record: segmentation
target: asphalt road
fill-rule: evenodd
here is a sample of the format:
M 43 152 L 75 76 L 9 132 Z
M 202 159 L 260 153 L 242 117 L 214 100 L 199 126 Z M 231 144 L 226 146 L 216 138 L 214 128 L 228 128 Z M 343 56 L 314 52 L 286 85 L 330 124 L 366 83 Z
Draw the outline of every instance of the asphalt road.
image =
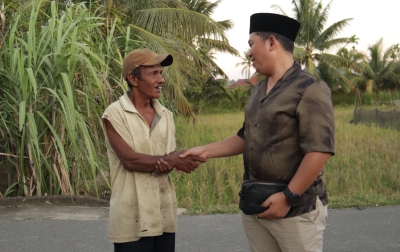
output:
M 91 252 L 112 251 L 114 246 L 106 240 L 107 208 L 101 207 L 59 207 L 49 206 L 35 207 L 29 206 L 16 208 L 0 207 L 0 252 L 26 252 L 30 251 L 51 252 L 76 252 L 80 251 Z M 375 252 L 380 251 L 391 252 L 400 251 L 400 206 L 392 207 L 378 207 L 361 210 L 352 209 L 334 210 L 329 210 L 326 230 L 324 234 L 324 252 L 338 252 L 342 251 L 355 252 Z M 213 215 L 197 216 L 179 215 L 178 220 L 178 230 L 176 240 L 176 252 L 231 252 L 250 251 L 241 224 L 240 215 L 234 215 Z

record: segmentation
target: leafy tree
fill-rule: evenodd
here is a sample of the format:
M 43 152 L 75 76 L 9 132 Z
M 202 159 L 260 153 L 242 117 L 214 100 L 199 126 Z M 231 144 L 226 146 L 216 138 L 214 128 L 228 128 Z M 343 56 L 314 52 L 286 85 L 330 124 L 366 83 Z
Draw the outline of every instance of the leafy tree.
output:
M 330 75 L 332 79 L 340 79 L 344 85 L 350 86 L 351 84 L 339 69 L 350 68 L 358 70 L 357 65 L 351 61 L 340 56 L 326 52 L 334 47 L 347 43 L 350 39 L 345 37 L 339 38 L 336 37 L 344 27 L 346 27 L 352 19 L 351 18 L 340 20 L 325 28 L 326 22 L 329 15 L 329 11 L 332 1 L 331 1 L 324 7 L 321 0 L 319 3 L 314 0 L 292 0 L 293 6 L 294 18 L 298 20 L 301 24 L 300 30 L 295 42 L 294 59 L 305 65 L 305 70 L 310 73 L 320 77 L 322 71 L 318 70 L 318 66 L 330 71 L 324 71 Z M 271 6 L 278 10 L 284 15 L 288 15 L 277 5 Z
M 238 86 L 234 88 L 229 88 L 227 89 L 227 93 L 229 97 L 229 101 L 230 101 L 234 108 L 238 109 L 242 109 L 245 105 L 250 95 L 252 85 L 251 83 L 249 87 Z
M 366 90 L 370 92 L 374 91 L 376 95 L 376 103 L 379 104 L 380 100 L 380 92 L 384 89 L 389 89 L 396 85 L 400 80 L 399 72 L 400 64 L 399 60 L 397 58 L 399 51 L 399 45 L 393 45 L 388 48 L 384 51 L 383 44 L 383 39 L 381 38 L 374 44 L 368 47 L 368 55 L 365 55 L 363 61 L 359 64 L 362 74 L 353 78 L 352 82 L 359 86 L 365 86 Z
M 185 95 L 188 99 L 193 108 L 197 113 L 201 113 L 204 108 L 211 105 L 216 105 L 222 101 L 230 99 L 229 98 L 226 87 L 227 79 L 218 79 L 213 76 L 212 75 L 208 77 L 204 75 L 198 74 L 200 75 L 194 75 L 189 81 L 189 87 L 185 89 Z

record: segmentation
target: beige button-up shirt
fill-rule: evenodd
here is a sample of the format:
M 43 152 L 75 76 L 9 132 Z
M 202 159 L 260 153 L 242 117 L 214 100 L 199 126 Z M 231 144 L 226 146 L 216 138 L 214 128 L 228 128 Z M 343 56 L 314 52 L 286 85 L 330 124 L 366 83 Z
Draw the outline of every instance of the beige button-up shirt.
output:
M 334 117 L 330 90 L 326 83 L 314 76 L 302 71 L 299 64 L 295 63 L 274 86 L 267 95 L 266 92 L 267 79 L 260 82 L 254 87 L 245 108 L 245 121 L 244 126 L 238 133 L 245 141 L 244 157 L 245 173 L 244 179 L 248 179 L 290 182 L 307 152 L 321 152 L 334 153 Z M 314 183 L 302 196 L 302 202 L 297 206 L 291 208 L 287 217 L 299 215 L 315 209 L 316 198 L 318 195 L 325 206 L 327 202 L 327 196 L 324 184 L 320 176 Z
M 107 148 L 107 152 L 110 168 L 111 195 L 108 228 L 108 241 L 119 243 L 139 240 L 141 237 L 158 236 L 165 232 L 171 233 L 176 232 L 177 220 L 177 206 L 175 190 L 168 174 L 157 174 L 153 172 L 134 172 L 126 170 L 110 145 L 104 125 L 104 120 L 108 120 L 133 151 L 150 155 L 162 155 L 175 151 L 176 146 L 175 133 L 175 126 L 172 113 L 164 107 L 156 100 L 152 100 L 152 104 L 155 110 L 156 114 L 151 127 L 138 112 L 130 100 L 127 93 L 107 108 L 102 116 Z

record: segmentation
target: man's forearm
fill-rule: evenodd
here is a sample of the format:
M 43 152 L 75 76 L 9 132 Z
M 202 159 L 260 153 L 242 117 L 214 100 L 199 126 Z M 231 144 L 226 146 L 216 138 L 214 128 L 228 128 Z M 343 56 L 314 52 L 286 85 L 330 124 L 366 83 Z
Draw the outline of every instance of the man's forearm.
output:
M 126 155 L 125 157 L 121 158 L 120 157 L 121 162 L 125 169 L 129 170 L 130 171 L 147 172 L 151 172 L 156 170 L 155 166 L 156 168 L 157 161 L 165 157 L 163 156 L 153 156 L 145 154 L 139 153 L 130 153 L 130 156 Z
M 188 157 L 184 159 L 180 158 L 178 153 L 171 154 L 164 156 L 152 156 L 144 154 L 138 153 L 134 153 L 128 158 L 123 159 L 122 163 L 125 169 L 132 171 L 151 172 L 157 170 L 158 164 L 157 166 L 157 161 L 163 160 L 167 163 L 169 167 L 174 168 L 174 167 L 178 169 L 189 173 L 199 166 L 199 164 L 207 161 L 203 158 L 194 156 Z
M 298 169 L 293 178 L 290 182 L 288 186 L 291 191 L 300 195 L 309 188 L 318 176 L 324 167 L 327 161 L 331 155 L 331 153 L 315 152 L 310 152 L 305 155 Z
M 205 148 L 205 154 L 207 158 L 215 158 L 232 156 L 237 155 L 243 153 L 244 149 L 245 141 L 240 137 L 236 135 L 234 135 L 222 141 L 202 146 Z

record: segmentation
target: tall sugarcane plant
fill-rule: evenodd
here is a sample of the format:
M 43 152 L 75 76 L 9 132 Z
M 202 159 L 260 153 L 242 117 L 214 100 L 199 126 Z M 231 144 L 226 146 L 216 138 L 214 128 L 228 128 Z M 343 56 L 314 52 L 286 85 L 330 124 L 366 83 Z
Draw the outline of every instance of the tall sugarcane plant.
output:
M 0 169 L 7 169 L 9 174 L 16 174 L 17 184 L 8 178 L 8 192 L 14 191 L 13 195 L 39 195 L 53 194 L 72 195 L 90 191 L 97 191 L 96 177 L 106 181 L 104 155 L 104 136 L 101 129 L 100 120 L 104 108 L 120 94 L 123 88 L 120 76 L 121 60 L 125 52 L 136 47 L 141 43 L 130 38 L 130 30 L 119 25 L 118 20 L 107 20 L 98 13 L 101 9 L 88 9 L 83 3 L 60 7 L 56 2 L 40 1 L 33 1 L 19 14 L 10 15 L 11 20 L 4 21 L 8 30 L 3 38 L 0 56 Z

